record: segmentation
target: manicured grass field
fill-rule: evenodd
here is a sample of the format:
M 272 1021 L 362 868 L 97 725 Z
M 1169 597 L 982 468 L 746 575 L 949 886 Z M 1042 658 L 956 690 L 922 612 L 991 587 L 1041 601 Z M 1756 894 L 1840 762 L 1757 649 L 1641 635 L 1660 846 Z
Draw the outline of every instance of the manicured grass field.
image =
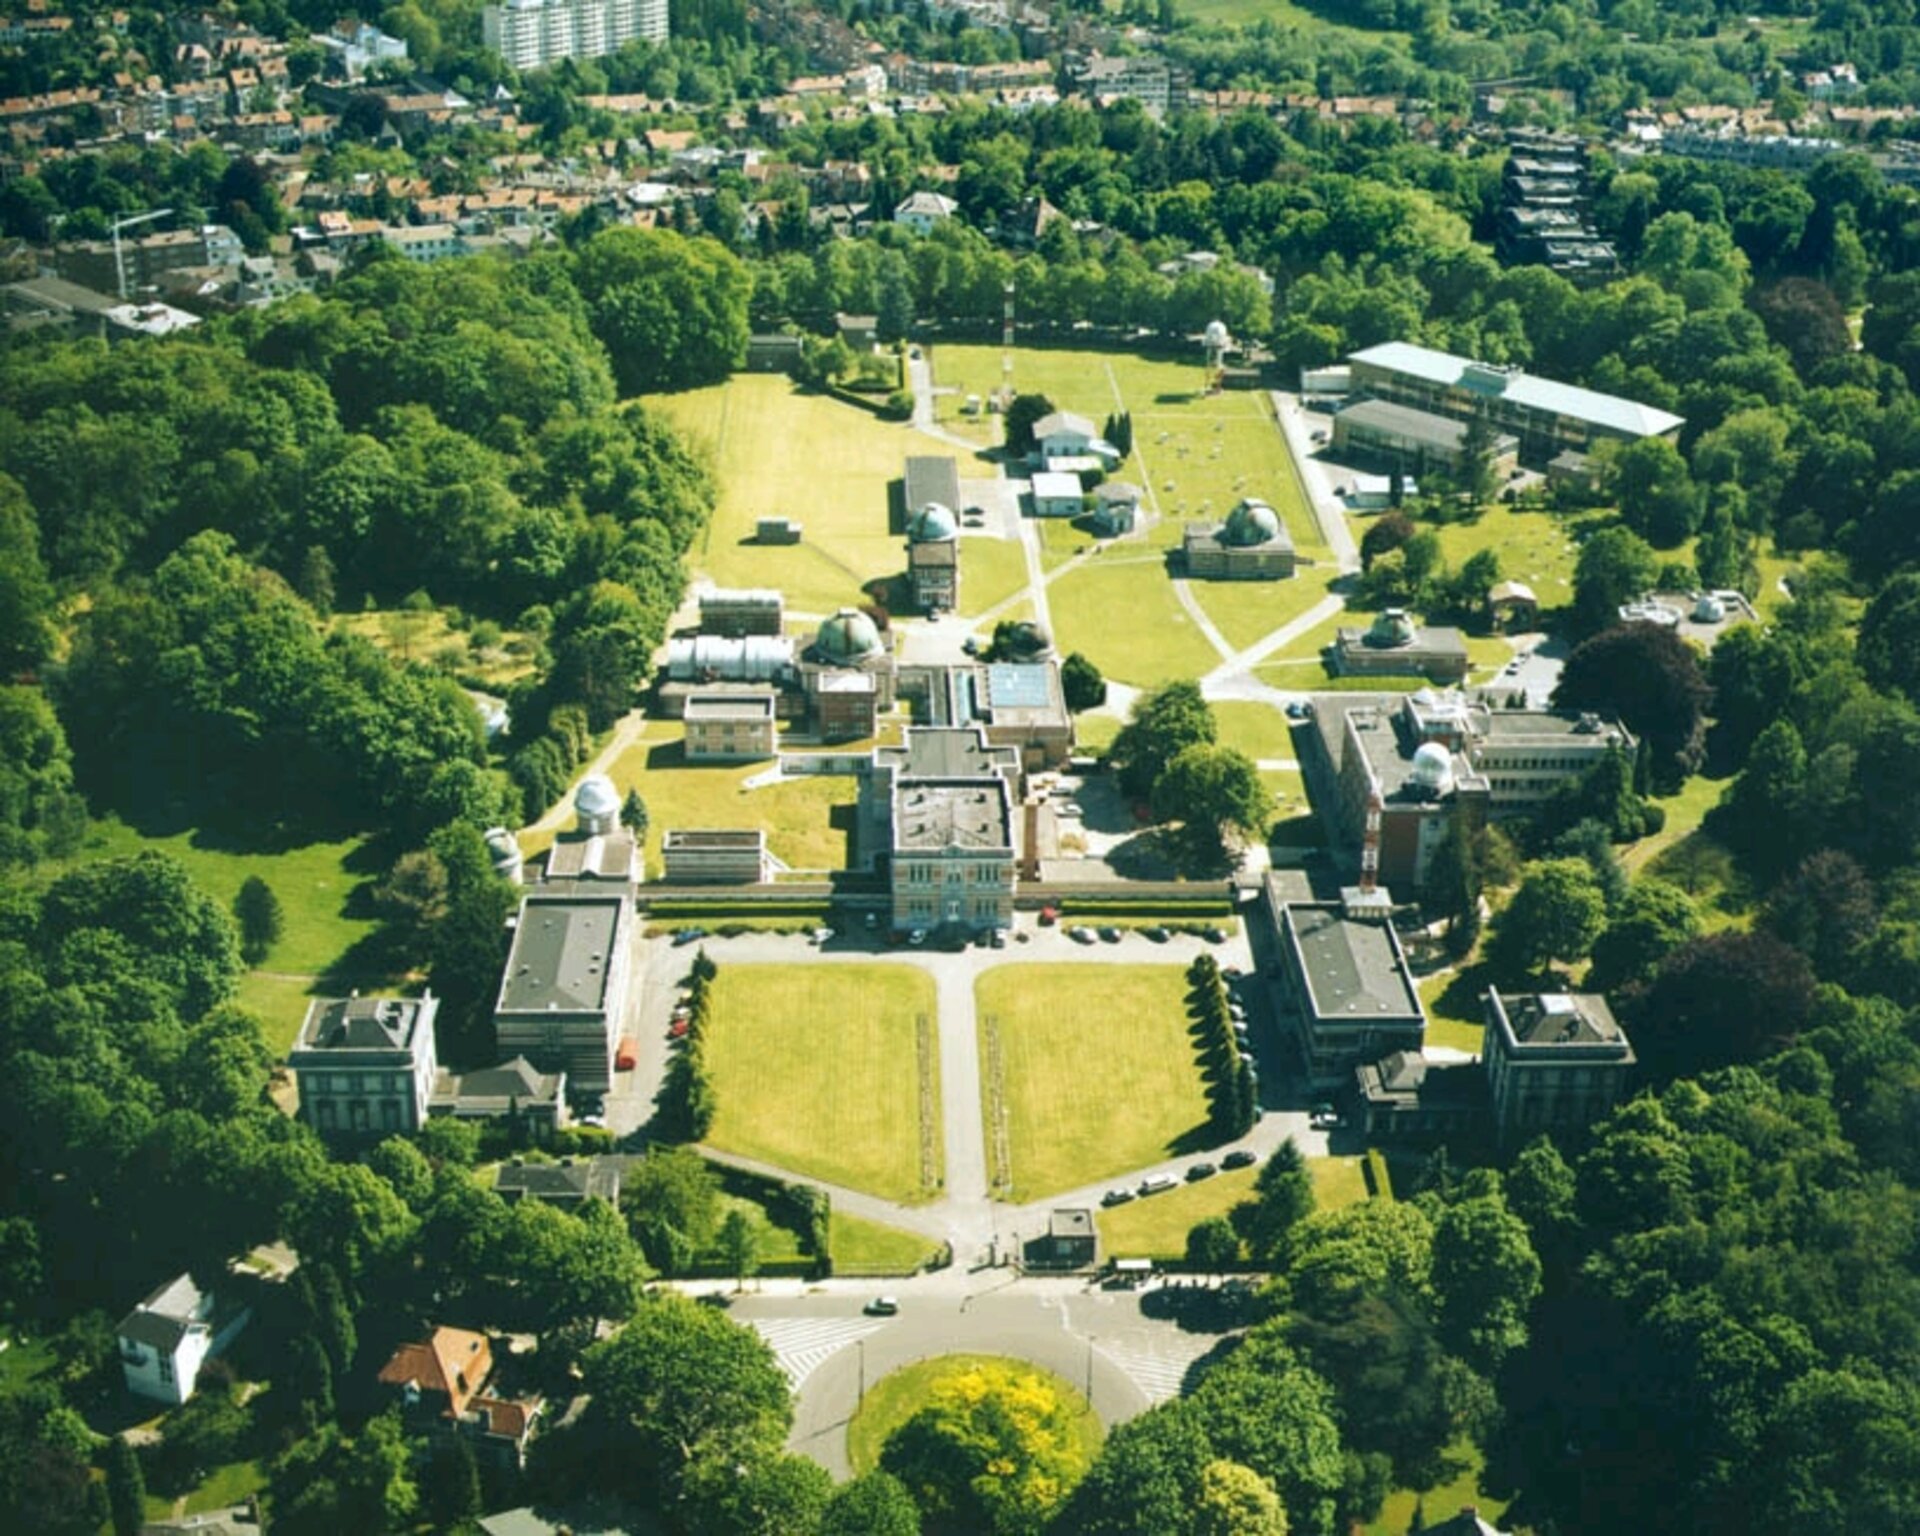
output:
M 1313 1180 L 1317 1209 L 1329 1210 L 1366 1200 L 1368 1196 L 1361 1157 L 1328 1157 L 1309 1159 L 1307 1166 Z
M 1162 561 L 1157 554 L 1135 553 L 1126 545 L 1062 575 L 1047 590 L 1060 650 L 1083 652 L 1108 678 L 1146 688 L 1173 679 L 1199 677 L 1220 663 L 1218 653 L 1178 601 Z
M 939 1246 L 917 1234 L 836 1210 L 830 1215 L 830 1249 L 835 1268 L 839 1273 L 908 1274 L 916 1271 L 936 1254 Z
M 1236 651 L 1251 647 L 1273 631 L 1296 620 L 1329 595 L 1328 581 L 1333 573 L 1331 565 L 1317 573 L 1305 569 L 1291 579 L 1272 582 L 1192 581 L 1189 588 L 1208 616 Z M 1290 642 L 1281 654 L 1294 654 L 1300 642 Z
M 994 968 L 975 983 L 983 1043 L 989 1017 L 996 1020 L 1003 1053 L 1014 1200 L 1024 1202 L 1097 1181 L 1212 1142 L 1202 1079 L 1189 1031 L 1184 970 L 1178 965 L 1018 964 Z
M 905 545 L 889 528 L 890 484 L 901 476 L 907 454 L 938 450 L 905 424 L 884 423 L 858 408 L 822 395 L 804 394 L 783 376 L 741 374 L 726 384 L 646 400 L 709 448 L 719 484 L 719 503 L 703 544 L 695 546 L 693 562 L 722 587 L 770 587 L 782 589 L 792 610 L 823 613 L 862 601 L 862 583 L 902 571 Z M 759 517 L 790 517 L 804 524 L 803 542 L 792 546 L 761 546 L 752 542 Z
M 1024 547 L 1016 541 L 992 537 L 963 537 L 960 548 L 961 572 L 960 611 L 969 616 L 981 614 L 1023 591 L 1029 585 Z
M 93 823 L 73 864 L 128 856 L 152 849 L 178 859 L 196 885 L 227 909 L 246 878 L 257 874 L 273 889 L 283 909 L 283 934 L 258 971 L 245 972 L 239 983 L 238 1002 L 261 1017 L 268 1046 L 276 1055 L 285 1053 L 305 1016 L 309 990 L 322 976 L 331 975 L 334 984 L 378 988 L 396 979 L 379 970 L 353 971 L 353 950 L 373 937 L 380 924 L 365 911 L 363 886 L 384 872 L 372 866 L 364 838 L 349 838 L 258 852 L 221 845 L 197 830 L 150 837 L 110 816 Z
M 660 874 L 660 842 L 665 829 L 765 829 L 772 853 L 797 871 L 844 868 L 858 782 L 852 776 L 828 775 L 788 779 L 758 788 L 745 788 L 746 781 L 770 770 L 774 763 L 690 765 L 684 760 L 684 729 L 678 721 L 648 721 L 641 740 L 617 758 L 608 772 L 620 794 L 637 787 L 649 811 L 646 858 L 648 875 Z M 553 839 L 529 835 L 522 844 L 531 855 Z
M 991 1355 L 950 1354 L 920 1361 L 894 1372 L 868 1387 L 862 1404 L 848 1425 L 848 1455 L 856 1476 L 876 1467 L 889 1436 L 928 1403 L 936 1383 L 986 1364 L 1006 1365 L 1042 1379 L 1056 1393 L 1072 1419 L 1075 1435 L 1088 1461 L 1098 1452 L 1105 1430 L 1084 1396 L 1064 1379 L 1027 1361 Z
M 1427 1042 L 1477 1054 L 1482 1048 L 1485 1027 L 1481 1001 L 1493 978 L 1485 965 L 1472 965 L 1463 970 L 1442 971 L 1418 980 L 1418 991 L 1428 1014 Z
M 1475 1505 L 1482 1519 L 1497 1524 L 1509 1502 L 1480 1492 L 1479 1479 L 1485 1461 L 1477 1446 L 1464 1437 L 1449 1448 L 1449 1454 L 1467 1463 L 1463 1471 L 1451 1482 L 1423 1493 L 1399 1488 L 1388 1494 L 1378 1519 L 1359 1528 L 1363 1536 L 1401 1536 L 1410 1529 L 1416 1504 L 1420 1508 L 1428 1528 L 1452 1519 L 1464 1506 Z
M 1661 831 L 1620 850 L 1621 861 L 1630 873 L 1637 873 L 1679 843 L 1698 831 L 1707 813 L 1717 805 L 1730 780 L 1696 775 L 1688 780 L 1677 795 L 1657 798 L 1666 814 L 1666 822 Z
M 934 984 L 923 972 L 904 965 L 722 965 L 715 986 L 713 1019 L 705 1046 L 718 1110 L 709 1140 L 714 1147 L 889 1199 L 914 1202 L 931 1194 L 920 1185 L 921 1114 L 916 1061 L 916 1017 L 935 1014 Z M 936 1049 L 932 1133 L 937 1169 L 941 1149 Z
M 215 1469 L 202 1483 L 186 1496 L 180 1507 L 180 1514 L 187 1515 L 224 1511 L 241 1503 L 268 1487 L 269 1477 L 266 1468 L 257 1461 L 248 1460 L 227 1464 Z M 149 1520 L 157 1523 L 175 1518 L 175 1500 L 149 1494 L 146 1500 L 146 1513 Z
M 1219 740 L 1221 744 L 1238 750 L 1254 760 L 1294 759 L 1296 755 L 1288 720 L 1282 709 L 1264 703 L 1251 701 L 1223 701 L 1212 704 L 1212 709 L 1219 728 Z
M 1115 715 L 1087 713 L 1075 716 L 1075 740 L 1079 751 L 1090 753 L 1097 752 L 1109 746 L 1125 722 Z
M 1532 587 L 1544 608 L 1560 608 L 1571 601 L 1571 581 L 1579 550 L 1575 524 L 1569 519 L 1545 511 L 1519 511 L 1500 503 L 1484 508 L 1473 521 L 1434 526 L 1420 523 L 1422 530 L 1432 526 L 1447 564 L 1456 568 L 1482 549 L 1492 549 L 1499 557 L 1503 579 L 1519 580 Z

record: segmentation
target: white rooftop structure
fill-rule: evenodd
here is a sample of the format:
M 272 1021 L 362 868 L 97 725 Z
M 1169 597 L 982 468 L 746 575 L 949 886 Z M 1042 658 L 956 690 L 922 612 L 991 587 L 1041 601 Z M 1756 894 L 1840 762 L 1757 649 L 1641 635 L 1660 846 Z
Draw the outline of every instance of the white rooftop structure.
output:
M 1349 361 L 1387 369 L 1447 388 L 1457 387 L 1550 414 L 1570 418 L 1626 437 L 1661 436 L 1685 425 L 1682 417 L 1635 401 L 1525 373 L 1517 368 L 1503 368 L 1409 343 L 1387 342 L 1352 354 Z

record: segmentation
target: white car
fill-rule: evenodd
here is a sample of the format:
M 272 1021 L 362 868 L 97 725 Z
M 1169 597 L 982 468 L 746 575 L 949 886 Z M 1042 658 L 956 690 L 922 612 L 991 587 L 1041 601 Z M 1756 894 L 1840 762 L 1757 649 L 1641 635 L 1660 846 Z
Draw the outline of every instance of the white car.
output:
M 899 1303 L 896 1297 L 889 1295 L 881 1295 L 870 1300 L 863 1309 L 866 1314 L 872 1316 L 893 1316 L 899 1313 Z

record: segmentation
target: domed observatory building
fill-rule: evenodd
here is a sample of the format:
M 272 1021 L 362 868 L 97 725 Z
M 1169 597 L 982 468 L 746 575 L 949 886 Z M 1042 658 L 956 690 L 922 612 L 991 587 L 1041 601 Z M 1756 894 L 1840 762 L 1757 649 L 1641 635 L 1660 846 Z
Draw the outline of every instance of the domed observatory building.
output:
M 959 519 L 948 505 L 931 501 L 911 514 L 907 527 L 908 578 L 914 605 L 927 614 L 952 611 L 958 604 L 960 577 L 960 556 Z
M 1260 498 L 1248 498 L 1237 504 L 1222 523 L 1215 525 L 1199 522 L 1189 522 L 1184 533 L 1183 547 L 1186 575 L 1197 578 L 1232 580 L 1274 580 L 1292 577 L 1295 567 L 1294 543 L 1276 509 Z
M 824 741 L 858 740 L 874 734 L 879 713 L 893 707 L 896 694 L 895 662 L 886 638 L 872 616 L 856 608 L 843 608 L 825 620 L 798 665 L 816 734 Z
M 1338 676 L 1418 676 L 1443 685 L 1464 681 L 1470 662 L 1465 636 L 1456 628 L 1418 626 L 1403 608 L 1384 609 L 1368 629 L 1339 627 L 1332 649 L 1333 671 Z

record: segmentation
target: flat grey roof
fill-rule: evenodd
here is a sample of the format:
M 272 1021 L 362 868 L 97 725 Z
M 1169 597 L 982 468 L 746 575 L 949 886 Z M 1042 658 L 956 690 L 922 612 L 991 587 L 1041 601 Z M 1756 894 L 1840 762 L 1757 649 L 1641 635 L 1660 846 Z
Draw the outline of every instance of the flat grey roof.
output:
M 1515 371 L 1507 375 L 1499 395 L 1518 404 L 1634 436 L 1660 435 L 1684 425 L 1684 418 L 1635 401 Z M 1351 354 L 1349 361 L 1403 373 L 1448 387 L 1473 388 L 1462 378 L 1468 368 L 1481 367 L 1473 360 L 1403 342 L 1388 342 Z
M 1050 667 L 1044 663 L 990 663 L 986 669 L 986 701 L 991 708 L 1038 709 L 1046 707 L 1052 700 Z
M 1627 1038 L 1612 1013 L 1604 995 L 1591 993 L 1554 993 L 1505 996 L 1489 988 L 1489 1001 L 1497 1017 L 1505 1020 L 1516 1044 L 1531 1046 L 1587 1046 L 1599 1044 L 1624 1044 Z
M 534 895 L 523 901 L 498 1004 L 498 1012 L 598 1012 L 603 1008 L 615 943 L 626 942 L 621 919 L 624 903 L 616 897 L 552 899 Z
M 929 455 L 914 455 L 905 460 L 905 499 L 907 515 L 911 517 L 929 503 L 937 503 L 959 512 L 960 493 L 957 460 L 951 456 Z
M 1336 905 L 1286 904 L 1281 914 L 1318 1016 L 1335 1020 L 1424 1018 L 1424 1012 L 1395 937 L 1389 924 L 1349 920 Z
M 1459 451 L 1469 428 L 1466 422 L 1384 400 L 1365 399 L 1346 406 L 1336 414 L 1336 422 L 1345 422 L 1411 440 L 1451 452 Z M 1504 449 L 1515 446 L 1516 440 L 1509 434 L 1497 434 L 1495 448 Z
M 772 719 L 775 713 L 775 696 L 769 689 L 745 692 L 688 694 L 684 704 L 684 718 L 688 720 L 741 720 L 756 722 Z
M 896 849 L 926 852 L 950 848 L 986 852 L 1012 849 L 1010 800 L 1004 780 L 994 777 L 944 781 L 915 778 L 901 782 L 895 789 L 893 808 L 893 842 Z
M 955 726 L 951 727 L 908 727 L 904 747 L 887 753 L 903 777 L 957 778 L 997 776 L 1001 767 L 1015 761 L 1009 749 L 989 746 L 980 726 Z
M 295 1046 L 296 1051 L 341 1052 L 411 1052 L 417 1026 L 424 1022 L 430 1028 L 438 1001 L 430 996 L 423 999 L 377 997 L 319 998 L 311 1003 Z
M 764 830 L 694 829 L 690 830 L 670 830 L 664 833 L 663 848 L 670 850 L 758 850 L 764 847 L 766 837 Z

